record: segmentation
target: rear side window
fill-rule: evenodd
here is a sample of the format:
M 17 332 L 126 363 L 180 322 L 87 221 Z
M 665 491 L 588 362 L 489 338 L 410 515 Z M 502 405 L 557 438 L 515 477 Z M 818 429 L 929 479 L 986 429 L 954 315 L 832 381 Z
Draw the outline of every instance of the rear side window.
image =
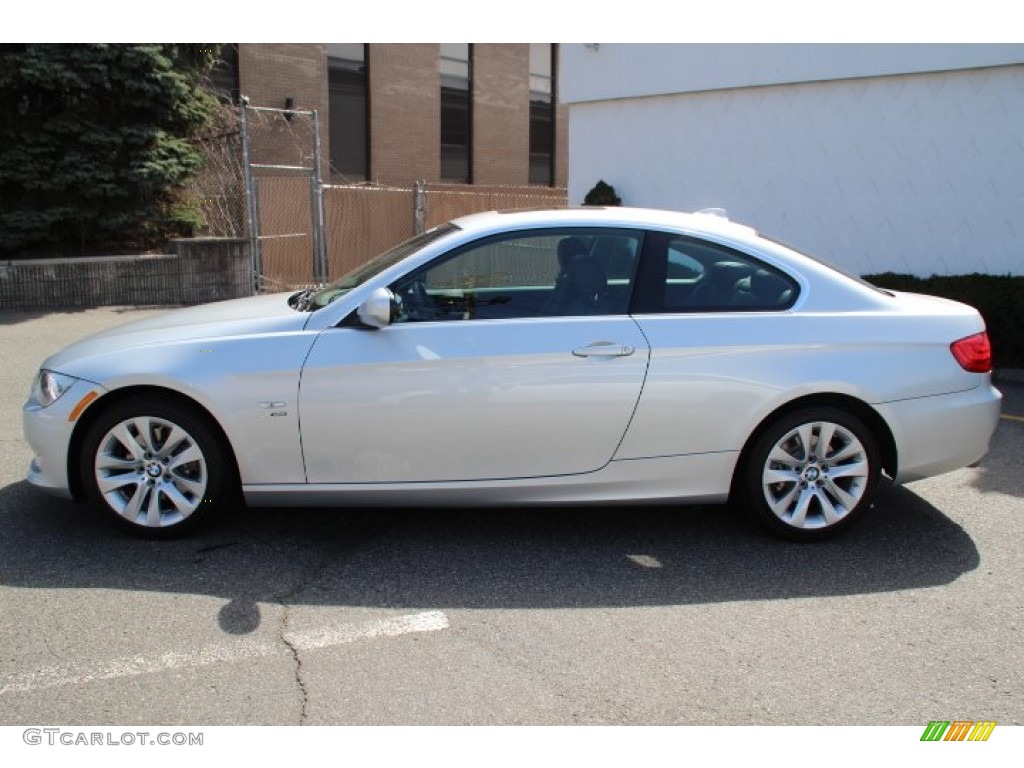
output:
M 797 282 L 778 269 L 742 252 L 696 238 L 665 233 L 649 233 L 637 281 L 637 288 L 633 311 L 639 313 L 731 312 L 784 310 L 792 306 L 798 296 Z

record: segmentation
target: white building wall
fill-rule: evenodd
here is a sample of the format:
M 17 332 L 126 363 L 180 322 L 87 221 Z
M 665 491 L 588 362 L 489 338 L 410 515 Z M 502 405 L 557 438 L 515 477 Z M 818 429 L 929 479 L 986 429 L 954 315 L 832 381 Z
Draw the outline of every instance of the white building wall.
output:
M 576 204 L 600 178 L 612 184 L 627 205 L 693 210 L 705 207 L 725 207 L 731 217 L 861 274 L 893 270 L 921 275 L 974 272 L 1024 274 L 1024 64 L 949 71 L 759 86 L 569 103 L 569 200 Z M 574 72 L 563 65 L 563 94 L 572 93 Z
M 559 85 L 562 100 L 568 103 L 794 83 L 980 68 L 1024 63 L 1024 44 L 659 44 L 568 44 L 560 47 L 561 79 Z

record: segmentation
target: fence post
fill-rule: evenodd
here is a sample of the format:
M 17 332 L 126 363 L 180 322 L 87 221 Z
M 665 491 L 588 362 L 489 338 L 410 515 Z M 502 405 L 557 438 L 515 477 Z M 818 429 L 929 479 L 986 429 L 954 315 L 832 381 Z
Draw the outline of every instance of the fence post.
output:
M 426 230 L 427 213 L 426 181 L 418 181 L 414 183 L 413 192 L 414 218 L 414 234 L 419 234 Z
M 327 283 L 328 277 L 328 268 L 324 227 L 323 188 L 321 173 L 321 144 L 318 115 L 317 110 L 312 110 L 314 148 L 314 154 L 311 179 L 311 198 L 314 252 L 313 257 L 313 263 L 314 281 L 319 284 Z
M 244 182 L 246 198 L 247 233 L 250 245 L 253 276 L 253 288 L 255 293 L 260 293 L 262 270 L 259 234 L 259 221 L 255 185 L 252 172 L 250 152 L 250 140 L 247 122 L 247 110 L 248 98 L 243 96 L 240 100 L 239 109 L 239 120 L 242 149 Z

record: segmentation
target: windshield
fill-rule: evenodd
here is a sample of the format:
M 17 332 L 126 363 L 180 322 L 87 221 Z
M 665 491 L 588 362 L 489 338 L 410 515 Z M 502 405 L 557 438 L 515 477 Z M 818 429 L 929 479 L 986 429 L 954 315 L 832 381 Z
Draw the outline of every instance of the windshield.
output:
M 457 226 L 449 222 L 415 236 L 386 251 L 309 296 L 307 302 L 303 302 L 310 311 L 320 309 L 425 246 L 457 230 Z

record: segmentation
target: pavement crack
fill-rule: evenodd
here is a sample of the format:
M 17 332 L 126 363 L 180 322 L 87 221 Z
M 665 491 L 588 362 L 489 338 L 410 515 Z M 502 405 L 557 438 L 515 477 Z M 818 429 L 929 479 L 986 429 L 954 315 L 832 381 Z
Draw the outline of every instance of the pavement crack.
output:
M 304 668 L 299 646 L 294 639 L 294 634 L 291 630 L 291 623 L 294 607 L 292 602 L 320 578 L 329 561 L 329 556 L 325 553 L 309 568 L 304 576 L 300 577 L 289 591 L 277 595 L 276 600 L 282 608 L 282 616 L 279 628 L 278 639 L 287 649 L 292 658 L 294 667 L 293 675 L 300 697 L 300 708 L 298 725 L 305 725 L 308 717 L 309 701 L 309 693 L 304 676 Z
M 306 725 L 308 714 L 309 695 L 303 675 L 303 663 L 299 648 L 291 638 L 289 628 L 292 607 L 282 601 L 281 604 L 284 610 L 280 628 L 279 638 L 281 642 L 289 651 L 294 664 L 294 680 L 300 695 L 300 704 L 299 725 Z

